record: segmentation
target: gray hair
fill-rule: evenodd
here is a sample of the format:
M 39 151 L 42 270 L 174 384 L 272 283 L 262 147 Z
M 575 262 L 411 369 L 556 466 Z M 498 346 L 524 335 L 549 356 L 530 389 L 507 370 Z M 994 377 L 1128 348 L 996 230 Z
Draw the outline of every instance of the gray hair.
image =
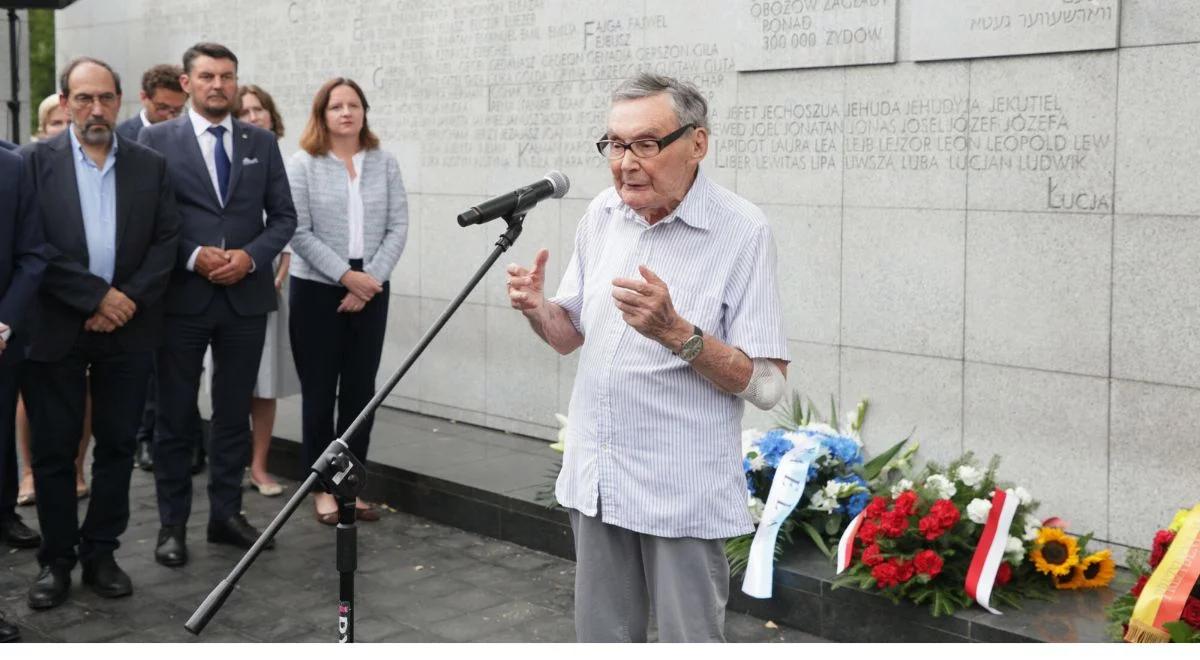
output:
M 707 117 L 708 103 L 698 89 L 692 84 L 670 77 L 648 72 L 644 72 L 621 83 L 614 91 L 611 98 L 612 103 L 644 98 L 663 93 L 668 95 L 680 126 L 692 124 L 699 128 L 708 128 Z

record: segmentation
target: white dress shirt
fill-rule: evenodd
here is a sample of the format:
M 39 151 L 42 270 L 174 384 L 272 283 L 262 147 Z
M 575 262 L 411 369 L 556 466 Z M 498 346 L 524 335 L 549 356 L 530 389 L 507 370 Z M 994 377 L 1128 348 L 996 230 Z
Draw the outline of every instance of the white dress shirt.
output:
M 355 174 L 352 178 L 348 176 L 348 259 L 362 259 L 364 252 L 364 210 L 360 184 L 362 177 L 362 169 L 366 151 L 359 151 L 351 158 Z
M 220 125 L 226 129 L 223 135 L 223 145 L 232 165 L 233 154 L 232 145 L 232 120 L 230 115 L 226 115 L 219 124 L 213 124 L 189 107 L 188 114 L 204 160 L 216 196 L 223 207 L 226 201 L 222 199 L 215 163 L 215 153 L 216 137 L 208 131 L 209 127 Z M 187 261 L 187 268 L 190 272 L 195 270 L 195 262 L 201 249 L 197 247 Z
M 148 118 L 144 107 L 139 114 L 143 127 L 151 126 L 151 123 Z
M 788 360 L 788 347 L 777 280 L 775 246 L 766 217 L 757 207 L 700 174 L 673 214 L 651 225 L 625 204 L 611 186 L 592 202 L 577 229 L 575 247 L 553 302 L 561 306 L 584 338 L 570 403 L 564 459 L 556 487 L 557 501 L 590 517 L 600 512 L 604 523 L 655 536 L 713 539 L 737 536 L 754 531 L 746 505 L 746 487 L 740 443 L 743 400 L 720 390 L 667 348 L 633 330 L 613 303 L 611 281 L 617 277 L 642 279 L 637 266 L 644 263 L 667 283 L 677 313 L 704 333 L 744 352 L 748 357 Z

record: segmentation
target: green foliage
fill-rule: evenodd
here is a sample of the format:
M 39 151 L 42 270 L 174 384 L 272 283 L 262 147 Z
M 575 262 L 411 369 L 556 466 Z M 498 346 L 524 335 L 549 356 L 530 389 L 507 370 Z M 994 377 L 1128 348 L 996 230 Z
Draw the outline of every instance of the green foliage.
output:
M 36 9 L 28 11 L 29 34 L 30 116 L 30 134 L 35 133 L 37 128 L 37 108 L 42 99 L 57 91 L 55 64 L 55 10 Z
M 1182 621 L 1167 622 L 1163 624 L 1163 628 L 1170 634 L 1171 642 L 1178 643 L 1200 643 L 1200 630 L 1193 630 L 1190 625 Z
M 725 552 L 730 564 L 731 575 L 735 577 L 744 573 L 748 565 L 750 550 L 754 537 L 754 533 L 728 539 L 725 546 Z M 777 562 L 783 554 L 783 549 L 791 545 L 793 540 L 793 534 L 797 526 L 796 522 L 789 518 L 784 521 L 780 528 L 774 550 L 774 558 Z

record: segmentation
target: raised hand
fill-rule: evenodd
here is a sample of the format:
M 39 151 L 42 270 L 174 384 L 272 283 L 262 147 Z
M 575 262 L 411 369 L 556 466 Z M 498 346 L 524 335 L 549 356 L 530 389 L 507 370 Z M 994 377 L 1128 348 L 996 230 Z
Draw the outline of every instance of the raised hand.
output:
M 535 262 L 531 270 L 514 263 L 507 266 L 507 290 L 511 306 L 526 313 L 531 313 L 539 311 L 545 303 L 544 288 L 545 268 L 549 255 L 548 249 L 542 248 L 535 254 Z

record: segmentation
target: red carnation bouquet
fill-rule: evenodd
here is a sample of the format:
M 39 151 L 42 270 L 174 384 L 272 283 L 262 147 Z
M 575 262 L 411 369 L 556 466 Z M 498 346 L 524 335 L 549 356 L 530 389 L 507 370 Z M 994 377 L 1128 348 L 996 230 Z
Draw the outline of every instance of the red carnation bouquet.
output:
M 974 602 L 964 586 L 973 557 L 988 518 L 992 495 L 997 487 L 995 458 L 985 470 L 975 466 L 970 453 L 944 468 L 930 462 L 918 478 L 899 480 L 882 493 L 877 493 L 864 510 L 853 541 L 849 567 L 834 581 L 834 588 L 849 586 L 877 590 L 898 602 L 902 599 L 929 606 L 933 616 L 947 615 Z M 991 603 L 1015 606 L 1024 598 L 1050 599 L 1052 588 L 1028 559 L 1042 523 L 1031 515 L 1038 505 L 1022 487 L 1011 491 L 1019 502 L 1010 526 L 1000 531 L 1004 552 L 991 593 Z

